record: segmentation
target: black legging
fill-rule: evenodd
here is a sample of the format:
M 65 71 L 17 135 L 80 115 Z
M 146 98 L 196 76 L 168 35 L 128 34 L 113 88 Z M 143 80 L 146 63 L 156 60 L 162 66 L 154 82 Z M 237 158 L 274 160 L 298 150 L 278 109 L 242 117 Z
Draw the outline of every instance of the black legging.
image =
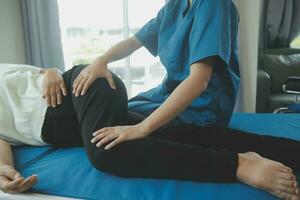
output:
M 63 74 L 68 94 L 63 100 L 63 104 L 57 108 L 48 108 L 42 132 L 44 141 L 55 146 L 63 147 L 84 145 L 89 159 L 95 168 L 116 175 L 124 177 L 159 178 L 197 181 L 202 182 L 229 182 L 236 181 L 236 172 L 238 164 L 238 153 L 254 151 L 265 157 L 281 162 L 297 170 L 300 165 L 300 161 L 294 154 L 300 151 L 300 143 L 292 140 L 267 136 L 261 136 L 231 129 L 219 128 L 215 126 L 201 127 L 190 124 L 169 125 L 154 132 L 145 138 L 124 142 L 109 150 L 105 150 L 91 143 L 92 133 L 104 127 L 119 125 L 126 125 L 135 124 L 143 120 L 143 116 L 127 111 L 127 96 L 125 86 L 117 76 L 113 75 L 117 90 L 112 90 L 106 79 L 100 78 L 95 81 L 84 96 L 76 97 L 72 94 L 72 86 L 75 79 L 85 66 L 77 66 Z

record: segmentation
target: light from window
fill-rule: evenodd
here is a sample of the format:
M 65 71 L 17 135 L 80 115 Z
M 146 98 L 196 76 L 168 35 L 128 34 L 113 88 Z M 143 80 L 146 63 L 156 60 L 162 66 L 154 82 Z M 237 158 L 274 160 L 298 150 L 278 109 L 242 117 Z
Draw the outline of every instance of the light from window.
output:
M 147 22 L 156 15 L 160 8 L 165 4 L 165 0 L 153 0 L 149 1 L 133 0 L 113 0 L 109 1 L 99 0 L 58 0 L 62 40 L 65 63 L 66 63 L 66 71 L 75 65 L 92 63 L 97 56 L 101 55 L 114 44 L 122 40 L 131 36 L 136 32 Z M 109 68 L 121 78 L 125 82 L 129 97 L 134 96 L 140 92 L 154 87 L 160 83 L 165 75 L 165 71 L 158 58 L 154 58 L 145 48 L 141 48 L 130 57 L 110 64 Z
M 295 39 L 293 40 L 290 46 L 293 48 L 300 48 L 300 35 Z

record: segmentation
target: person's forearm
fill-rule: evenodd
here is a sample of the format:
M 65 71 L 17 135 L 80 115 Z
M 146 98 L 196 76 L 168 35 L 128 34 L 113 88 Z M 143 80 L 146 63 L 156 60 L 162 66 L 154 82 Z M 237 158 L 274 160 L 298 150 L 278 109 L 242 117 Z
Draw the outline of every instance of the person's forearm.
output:
M 14 165 L 13 160 L 13 156 L 12 152 L 11 147 L 8 143 L 0 139 L 0 166 L 3 165 L 8 165 L 12 166 Z
M 142 44 L 133 36 L 114 45 L 106 52 L 101 56 L 96 59 L 96 63 L 100 58 L 103 62 L 104 59 L 106 63 L 108 63 L 113 62 L 124 58 L 130 55 L 135 51 L 141 47 L 142 47 Z
M 212 71 L 210 64 L 204 63 L 196 63 L 191 68 L 191 72 L 190 76 L 186 79 L 177 87 L 163 104 L 155 111 L 140 124 L 144 127 L 144 131 L 149 134 L 173 119 L 186 109 L 190 105 L 194 99 L 198 98 L 202 93 L 202 92 L 206 90 Z
M 141 123 L 146 127 L 146 133 L 150 133 L 167 123 L 173 119 L 188 107 L 194 99 L 201 95 L 201 93 L 205 90 L 204 86 L 201 90 L 195 91 L 197 90 L 192 90 L 190 89 L 194 87 L 193 81 L 186 79 L 178 86 L 164 103 L 155 111 L 147 118 Z

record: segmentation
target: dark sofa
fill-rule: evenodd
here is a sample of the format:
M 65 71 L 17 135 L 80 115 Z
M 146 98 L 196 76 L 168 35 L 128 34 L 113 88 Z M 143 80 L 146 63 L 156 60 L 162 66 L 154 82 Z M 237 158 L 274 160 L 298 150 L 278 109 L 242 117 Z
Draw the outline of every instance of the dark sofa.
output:
M 300 103 L 300 94 L 288 94 L 283 91 L 283 85 L 288 78 L 289 77 L 300 77 L 300 49 L 293 49 L 288 48 L 284 49 L 269 49 L 260 51 L 259 60 L 257 87 L 257 96 L 256 111 L 261 113 L 264 112 L 272 112 L 280 107 L 284 107 L 290 104 Z

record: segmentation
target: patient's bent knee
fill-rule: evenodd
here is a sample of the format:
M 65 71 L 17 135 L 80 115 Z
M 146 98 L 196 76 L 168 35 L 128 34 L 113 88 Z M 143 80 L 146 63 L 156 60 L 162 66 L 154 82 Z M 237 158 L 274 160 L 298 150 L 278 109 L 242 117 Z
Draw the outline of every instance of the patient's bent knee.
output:
M 120 95 L 118 96 L 126 97 L 127 100 L 127 97 L 126 88 L 123 82 L 119 78 L 115 78 L 117 76 L 114 76 L 114 82 L 116 87 L 116 89 L 113 89 L 108 82 L 109 81 L 105 78 L 98 78 L 94 81 L 90 87 L 90 89 L 86 92 L 97 92 L 101 93 L 110 94 L 114 93 Z
M 129 162 L 127 162 L 121 152 L 117 150 L 117 151 L 113 149 L 109 150 L 105 150 L 99 147 L 99 151 L 90 156 L 90 160 L 94 168 L 95 168 L 101 171 L 112 174 L 118 176 L 124 177 L 128 177 L 128 172 Z
M 92 87 L 90 88 L 94 87 L 99 90 L 112 91 L 112 89 L 109 84 L 107 80 L 104 78 L 97 78 L 91 85 L 90 87 Z
M 115 167 L 115 162 L 117 158 L 117 157 L 114 153 L 114 152 L 108 150 L 108 151 L 101 148 L 98 149 L 100 150 L 96 153 L 92 153 L 94 154 L 90 156 L 90 160 L 93 166 L 97 169 L 105 172 L 112 173 L 113 173 L 114 170 L 116 166 Z

